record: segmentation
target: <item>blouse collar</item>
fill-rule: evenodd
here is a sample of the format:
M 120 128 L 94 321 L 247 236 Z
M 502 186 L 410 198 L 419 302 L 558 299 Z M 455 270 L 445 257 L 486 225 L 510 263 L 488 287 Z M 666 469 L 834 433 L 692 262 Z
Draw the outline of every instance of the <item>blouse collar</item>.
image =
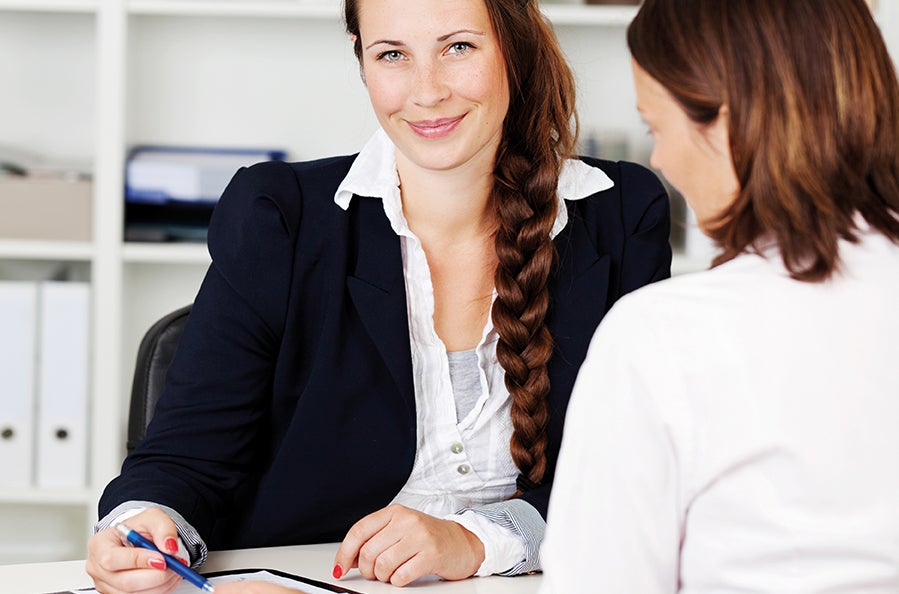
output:
M 347 175 L 336 190 L 334 202 L 345 211 L 355 195 L 377 198 L 381 198 L 384 202 L 385 211 L 392 222 L 402 212 L 399 190 L 399 180 L 396 168 L 395 147 L 384 130 L 379 128 L 364 146 L 353 163 Z M 550 237 L 554 237 L 567 226 L 568 214 L 564 200 L 579 200 L 614 186 L 613 181 L 600 169 L 589 165 L 577 159 L 566 159 L 563 164 L 557 186 L 558 204 L 557 214 Z

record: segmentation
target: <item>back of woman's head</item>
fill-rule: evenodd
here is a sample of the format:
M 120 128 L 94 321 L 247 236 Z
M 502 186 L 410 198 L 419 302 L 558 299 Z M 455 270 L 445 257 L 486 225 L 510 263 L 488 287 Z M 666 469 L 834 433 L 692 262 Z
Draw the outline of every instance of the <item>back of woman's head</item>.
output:
M 827 279 L 838 267 L 838 239 L 856 240 L 854 216 L 858 213 L 873 227 L 899 242 L 899 93 L 894 68 L 877 26 L 863 0 L 646 0 L 628 30 L 628 43 L 635 62 L 666 89 L 698 126 L 715 121 L 722 106 L 727 106 L 730 147 L 740 190 L 733 204 L 709 228 L 709 233 L 723 248 L 716 265 L 750 248 L 761 235 L 775 239 L 782 251 L 784 263 L 796 279 L 815 281 Z
M 484 0 L 504 58 L 510 93 L 510 101 L 494 169 L 494 183 L 491 199 L 497 213 L 495 243 L 498 262 L 495 281 L 497 293 L 491 316 L 500 336 L 496 356 L 505 371 L 506 384 L 512 397 L 512 418 L 514 430 L 511 446 L 512 457 L 525 478 L 535 484 L 540 482 L 546 469 L 546 426 L 549 414 L 546 399 L 549 392 L 548 363 L 553 351 L 552 339 L 545 322 L 549 306 L 548 280 L 554 259 L 554 249 L 550 235 L 557 212 L 557 184 L 563 161 L 574 154 L 577 134 L 574 79 L 553 31 L 540 12 L 537 0 Z M 359 15 L 360 0 L 345 0 L 344 16 L 347 32 L 356 36 L 354 50 L 358 59 L 362 60 Z

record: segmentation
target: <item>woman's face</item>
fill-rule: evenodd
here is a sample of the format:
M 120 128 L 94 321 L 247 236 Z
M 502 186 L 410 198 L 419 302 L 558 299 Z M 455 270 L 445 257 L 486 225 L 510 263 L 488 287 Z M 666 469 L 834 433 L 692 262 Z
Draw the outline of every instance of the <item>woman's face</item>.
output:
M 418 167 L 436 170 L 448 170 L 471 164 L 492 168 L 509 104 L 509 93 L 504 61 L 484 0 L 359 0 L 359 23 L 364 77 L 377 119 L 404 158 Z
M 723 107 L 716 120 L 707 126 L 701 126 L 690 119 L 666 89 L 636 63 L 632 61 L 638 110 L 649 127 L 653 140 L 653 150 L 651 156 L 651 165 L 659 170 L 682 195 L 695 212 L 700 228 L 705 231 L 708 225 L 733 202 L 739 190 L 739 185 L 731 157 L 727 127 L 727 110 Z

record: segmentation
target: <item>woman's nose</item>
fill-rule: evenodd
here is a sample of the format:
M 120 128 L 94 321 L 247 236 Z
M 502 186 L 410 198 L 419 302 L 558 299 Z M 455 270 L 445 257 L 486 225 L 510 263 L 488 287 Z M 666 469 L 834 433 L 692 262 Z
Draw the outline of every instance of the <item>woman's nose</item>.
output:
M 423 106 L 432 106 L 438 104 L 450 96 L 450 86 L 439 63 L 433 62 L 417 64 L 415 68 L 412 96 L 414 103 Z

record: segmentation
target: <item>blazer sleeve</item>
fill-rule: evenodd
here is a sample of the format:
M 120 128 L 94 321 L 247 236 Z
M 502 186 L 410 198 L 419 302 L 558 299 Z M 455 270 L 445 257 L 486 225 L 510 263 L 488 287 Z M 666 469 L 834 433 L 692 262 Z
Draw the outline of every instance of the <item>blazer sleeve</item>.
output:
M 286 164 L 271 162 L 240 170 L 223 193 L 211 219 L 208 241 L 212 262 L 201 286 L 168 373 L 165 387 L 144 441 L 124 462 L 122 473 L 108 485 L 99 503 L 100 518 L 123 501 L 144 500 L 166 505 L 180 512 L 202 534 L 209 534 L 216 517 L 229 506 L 232 492 L 253 470 L 269 405 L 273 372 L 288 301 L 296 231 L 301 214 L 301 200 L 295 176 Z
M 593 238 L 599 257 L 609 256 L 612 260 L 608 296 L 603 316 L 621 296 L 653 282 L 670 277 L 670 270 L 672 254 L 669 241 L 670 227 L 670 212 L 668 195 L 658 178 L 646 168 L 638 164 L 626 162 L 613 163 L 591 159 L 584 159 L 591 165 L 598 166 L 608 173 L 616 185 L 611 191 L 614 199 L 607 198 L 583 205 L 583 216 Z M 551 404 L 555 418 L 551 418 L 548 430 L 547 469 L 541 484 L 535 487 L 519 479 L 519 487 L 523 492 L 521 498 L 531 504 L 542 516 L 546 518 L 570 391 L 574 376 L 559 379 L 567 386 L 551 395 Z M 589 335 L 583 337 L 583 351 L 573 362 L 573 376 L 578 372 L 594 329 L 588 329 Z

